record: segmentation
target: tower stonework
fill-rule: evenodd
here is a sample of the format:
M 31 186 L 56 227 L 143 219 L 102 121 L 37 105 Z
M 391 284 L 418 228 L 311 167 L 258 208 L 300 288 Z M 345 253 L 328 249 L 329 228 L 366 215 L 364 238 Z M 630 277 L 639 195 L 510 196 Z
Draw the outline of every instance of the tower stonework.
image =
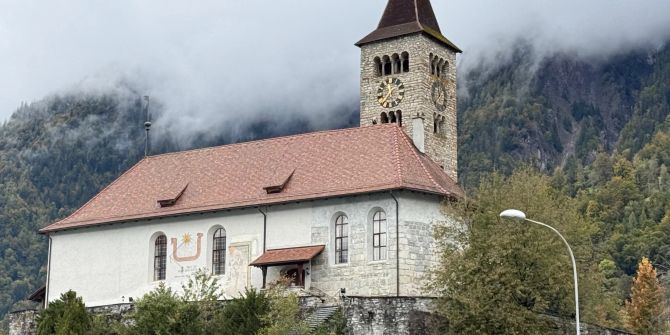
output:
M 423 138 L 423 149 L 435 162 L 441 165 L 447 174 L 457 181 L 457 139 L 456 54 L 462 52 L 441 33 L 429 0 L 389 0 L 387 7 L 377 29 L 356 44 L 361 48 L 360 125 L 364 127 L 379 123 L 398 123 L 411 138 Z M 423 127 L 423 136 L 414 128 L 420 125 Z

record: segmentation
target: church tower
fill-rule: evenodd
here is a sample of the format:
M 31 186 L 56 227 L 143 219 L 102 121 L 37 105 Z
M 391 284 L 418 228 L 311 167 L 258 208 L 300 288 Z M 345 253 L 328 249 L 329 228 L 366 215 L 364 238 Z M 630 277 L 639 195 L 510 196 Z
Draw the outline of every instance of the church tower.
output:
M 442 34 L 431 4 L 429 0 L 389 0 L 377 29 L 355 44 L 361 48 L 361 102 L 360 123 L 361 127 L 381 123 L 398 123 L 415 143 L 420 151 L 424 152 L 443 168 L 447 174 L 457 181 L 457 139 L 456 54 L 462 52 Z

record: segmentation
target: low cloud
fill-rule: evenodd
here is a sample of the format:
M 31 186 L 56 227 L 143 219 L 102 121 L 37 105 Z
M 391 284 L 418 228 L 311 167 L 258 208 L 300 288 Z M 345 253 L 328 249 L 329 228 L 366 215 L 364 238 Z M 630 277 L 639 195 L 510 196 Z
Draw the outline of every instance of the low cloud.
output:
M 82 91 L 103 91 L 125 82 L 162 103 L 164 115 L 158 124 L 167 134 L 240 129 L 234 125 L 266 120 L 272 122 L 297 118 L 306 120 L 312 128 L 321 129 L 342 123 L 342 111 L 358 108 L 359 50 L 352 44 L 374 29 L 387 1 L 381 0 L 309 1 L 305 0 L 263 1 L 206 0 L 195 2 L 147 0 L 88 1 L 3 0 L 0 5 L 0 120 L 8 118 L 21 102 L 36 100 L 48 94 Z M 532 0 L 432 1 L 444 34 L 466 51 L 460 58 L 462 68 L 494 61 L 514 48 L 517 40 L 524 39 L 543 53 L 562 51 L 573 52 L 576 57 L 600 57 L 663 43 L 670 36 L 670 2 L 666 0 L 631 1 L 615 0 L 564 1 Z

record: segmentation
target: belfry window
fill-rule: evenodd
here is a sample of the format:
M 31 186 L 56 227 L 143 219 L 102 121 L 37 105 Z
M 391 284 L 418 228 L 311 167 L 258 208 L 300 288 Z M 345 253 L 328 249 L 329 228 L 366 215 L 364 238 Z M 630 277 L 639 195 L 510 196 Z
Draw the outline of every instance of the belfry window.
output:
M 166 249 L 167 243 L 167 239 L 165 235 L 161 235 L 156 238 L 154 245 L 154 281 L 165 280 L 166 276 L 166 263 L 167 253 Z
M 383 69 L 381 60 L 379 57 L 375 57 L 374 59 L 375 67 L 375 74 L 377 77 L 382 76 Z
M 408 52 L 404 52 L 401 54 L 401 58 L 402 64 L 401 66 L 402 72 L 409 72 L 409 56 Z
M 396 123 L 397 121 L 396 117 L 395 112 L 391 111 L 389 114 L 390 118 L 390 123 Z
M 226 248 L 226 231 L 222 228 L 218 228 L 215 232 L 213 236 L 212 253 L 212 271 L 214 275 L 220 275 L 225 274 Z
M 346 215 L 341 215 L 336 218 L 335 225 L 335 264 L 343 264 L 348 262 L 348 223 Z
M 399 110 L 395 112 L 396 116 L 397 122 L 399 126 L 402 126 L 402 112 Z
M 388 57 L 390 56 L 384 56 L 382 60 L 383 68 L 383 75 L 391 75 L 392 73 L 392 66 L 393 66 L 390 58 Z
M 393 73 L 396 74 L 400 73 L 401 71 L 401 62 L 400 58 L 398 54 L 393 54 L 392 57 L 393 69 Z
M 375 213 L 373 217 L 373 260 L 383 260 L 387 258 L 387 235 L 386 216 L 385 212 L 380 210 Z
M 389 119 L 387 114 L 385 113 L 387 112 L 382 112 L 380 115 L 380 123 L 385 124 L 385 123 L 389 123 Z

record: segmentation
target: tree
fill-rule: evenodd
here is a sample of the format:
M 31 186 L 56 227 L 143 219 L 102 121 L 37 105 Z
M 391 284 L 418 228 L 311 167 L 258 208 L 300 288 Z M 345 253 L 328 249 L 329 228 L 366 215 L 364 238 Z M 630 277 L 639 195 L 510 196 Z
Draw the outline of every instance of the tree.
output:
M 626 326 L 632 331 L 640 335 L 660 334 L 667 329 L 667 307 L 665 293 L 665 289 L 658 280 L 656 271 L 652 265 L 648 258 L 644 257 L 639 264 L 636 276 L 633 283 L 630 300 L 626 302 L 625 308 L 626 320 Z
M 246 289 L 244 294 L 237 299 L 230 300 L 225 305 L 221 313 L 217 314 L 214 323 L 217 324 L 223 335 L 254 335 L 258 333 L 260 329 L 268 325 L 264 318 L 270 310 L 270 300 L 263 291 L 258 291 L 254 289 Z
M 62 294 L 59 299 L 50 303 L 48 307 L 38 316 L 37 323 L 37 335 L 83 335 L 90 327 L 90 318 L 85 308 L 82 298 L 77 296 L 74 291 L 69 291 Z
M 565 246 L 557 236 L 544 228 L 527 223 L 498 219 L 498 213 L 507 208 L 522 208 L 530 217 L 549 223 L 563 233 L 571 245 L 579 262 L 580 283 L 586 287 L 600 288 L 596 261 L 593 257 L 591 238 L 597 231 L 596 226 L 581 215 L 575 200 L 551 187 L 550 178 L 525 168 L 517 171 L 507 178 L 494 174 L 484 179 L 472 200 L 463 200 L 447 206 L 446 211 L 459 223 L 440 225 L 436 231 L 436 239 L 440 248 L 440 263 L 432 278 L 430 288 L 440 295 L 436 308 L 437 313 L 448 320 L 450 332 L 458 334 L 547 334 L 550 326 L 543 313 L 553 314 L 566 318 L 572 318 L 574 314 L 573 285 L 571 263 Z M 580 299 L 584 320 L 595 319 L 594 302 L 607 303 L 612 299 L 605 299 L 603 290 L 582 290 Z
M 136 313 L 131 317 L 135 320 L 135 325 L 132 330 L 132 334 L 151 335 L 165 335 L 174 334 L 197 335 L 202 333 L 202 327 L 199 316 L 199 310 L 196 304 L 185 301 L 162 283 L 155 290 L 148 293 L 141 298 L 136 304 Z
M 311 334 L 311 330 L 303 317 L 300 309 L 299 298 L 295 293 L 286 291 L 286 286 L 288 280 L 280 281 L 268 289 L 268 295 L 270 299 L 270 304 L 268 312 L 260 319 L 267 325 L 260 330 L 258 334 L 263 335 L 307 335 Z

